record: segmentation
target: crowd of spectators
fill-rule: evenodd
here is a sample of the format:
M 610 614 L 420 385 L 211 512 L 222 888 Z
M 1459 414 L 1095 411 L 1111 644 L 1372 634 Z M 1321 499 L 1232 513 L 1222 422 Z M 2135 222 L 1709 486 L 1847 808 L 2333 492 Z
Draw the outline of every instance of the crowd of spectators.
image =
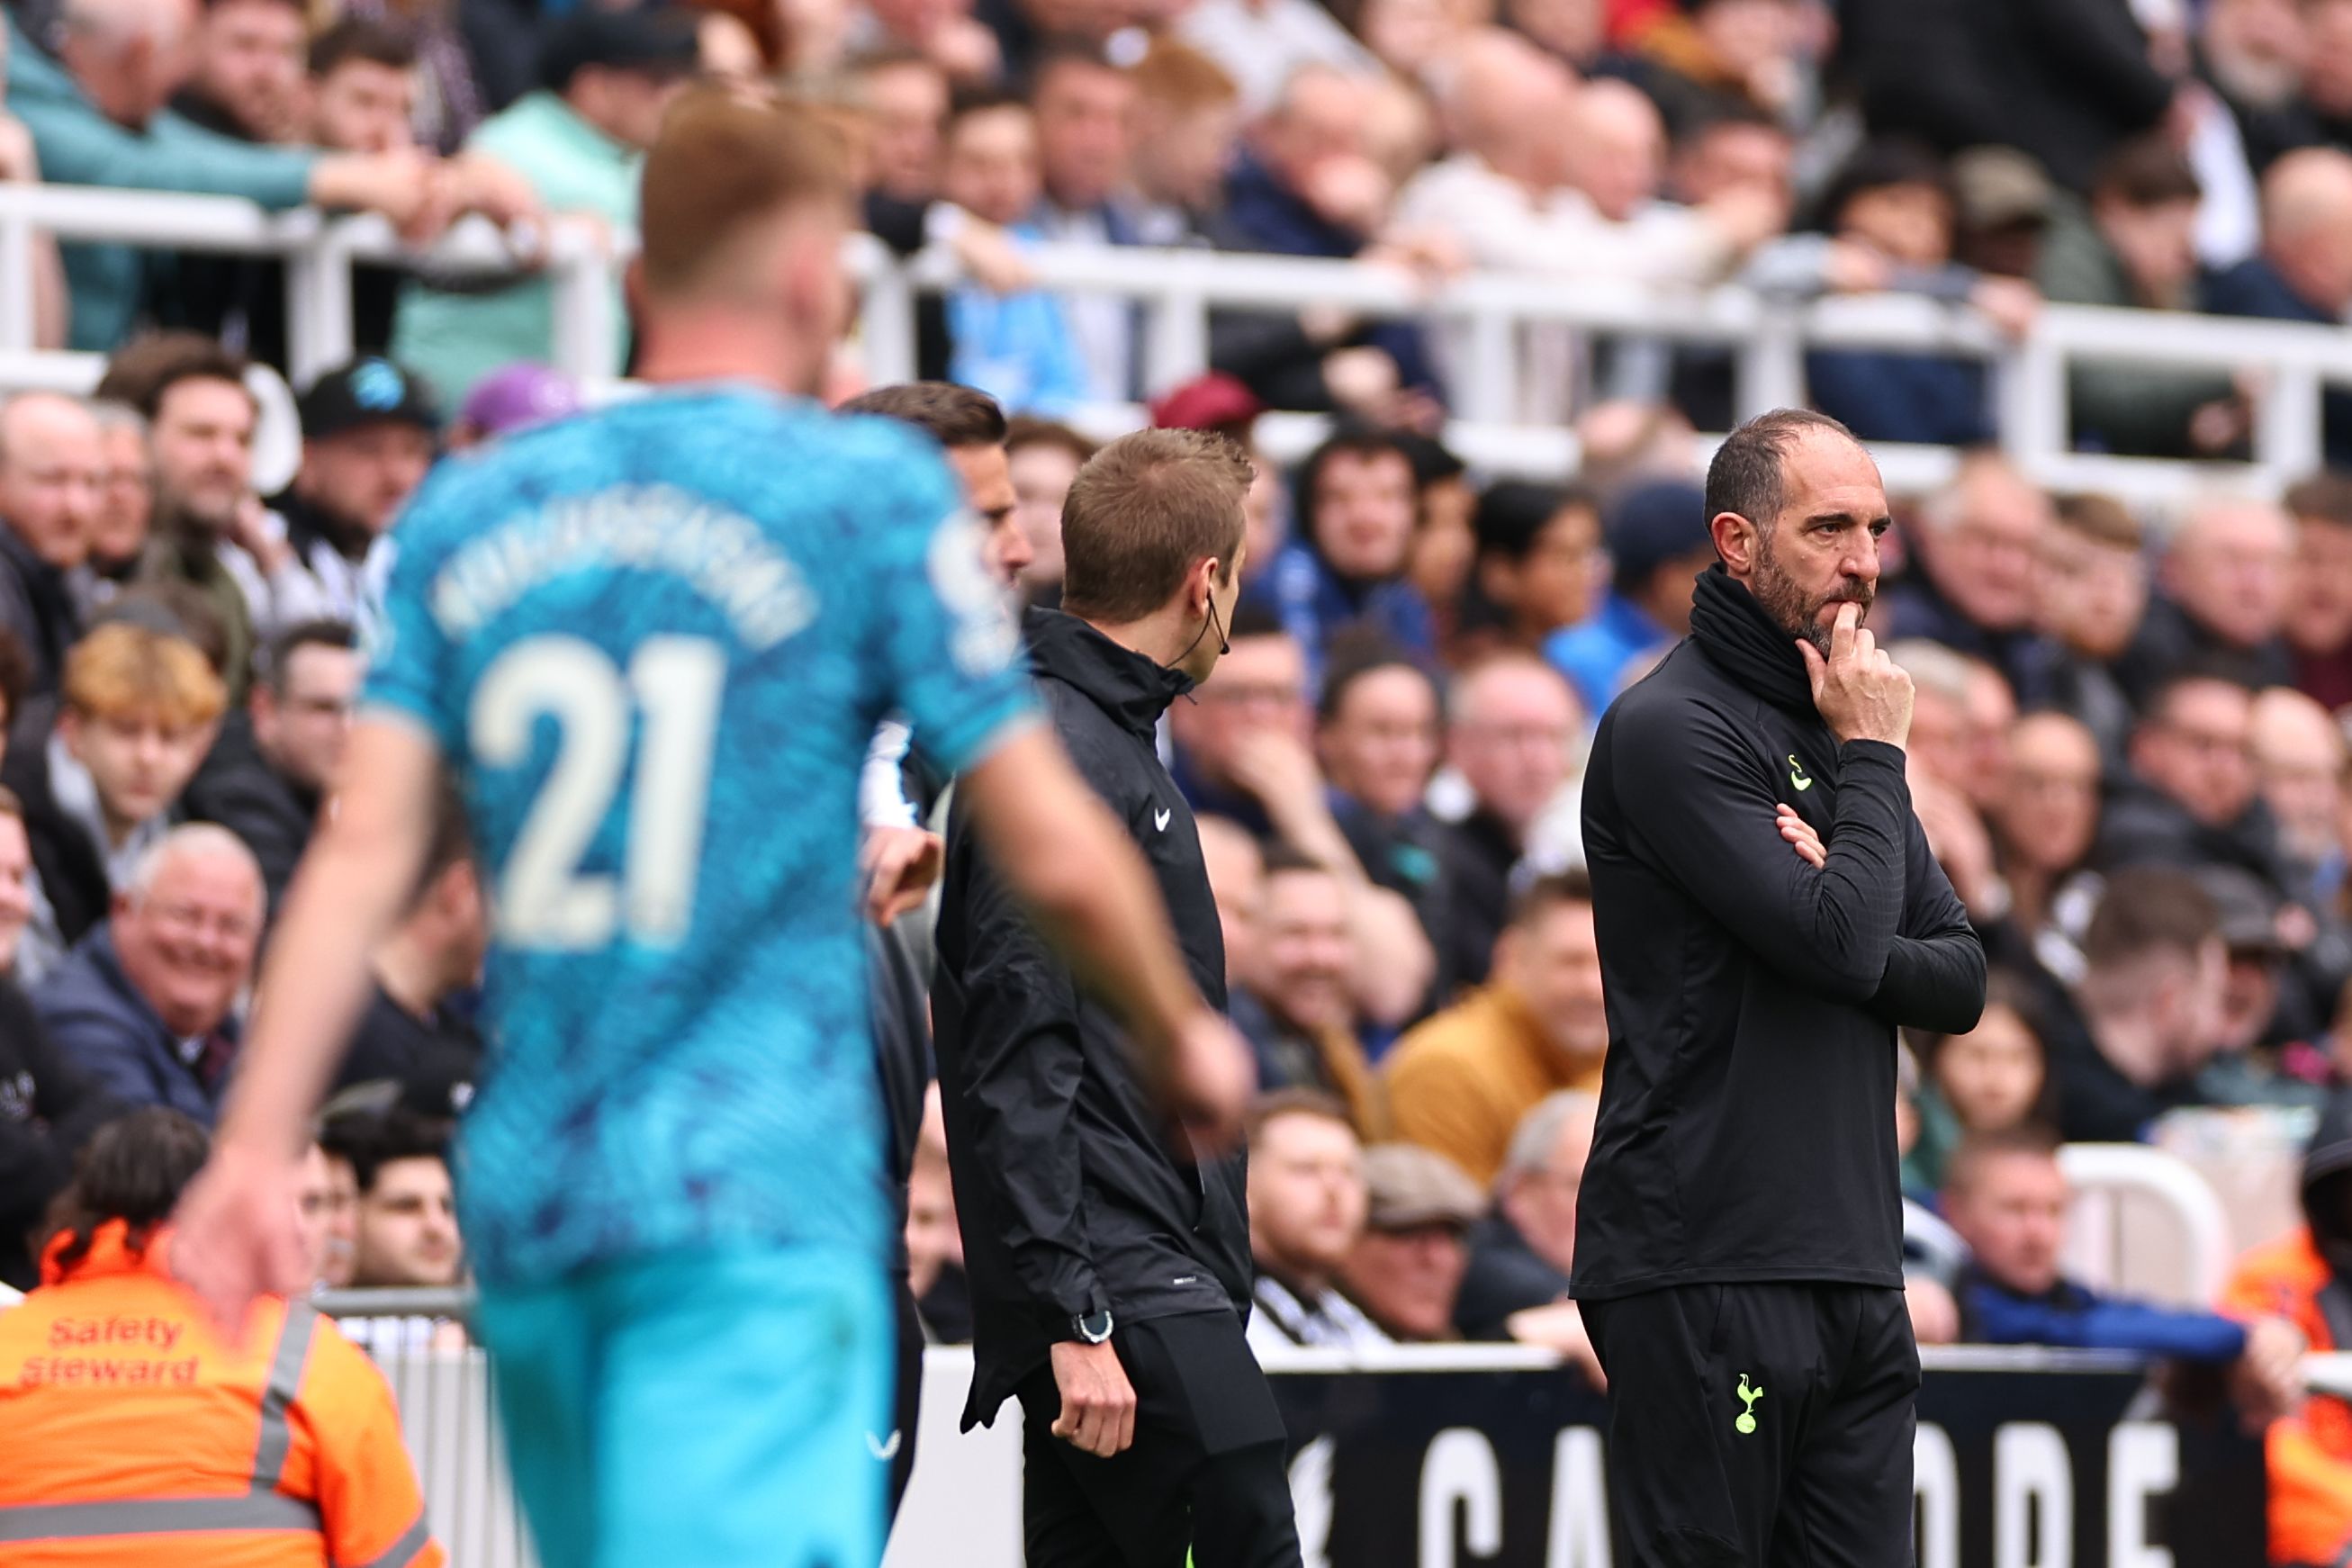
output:
M 711 0 L 696 6 L 425 0 L 9 0 L 0 176 L 382 213 L 419 246 L 469 213 L 505 224 L 521 267 L 510 279 L 372 265 L 353 274 L 354 358 L 299 388 L 299 458 L 267 473 L 268 375 L 289 344 L 282 262 L 41 241 L 30 278 L 41 342 L 107 357 L 94 397 L 26 392 L 0 405 L 0 1283 L 30 1282 L 29 1236 L 92 1129 L 128 1106 L 165 1105 L 208 1124 L 234 1065 L 256 960 L 334 773 L 400 509 L 436 460 L 579 407 L 583 391 L 549 371 L 556 289 L 527 263 L 551 216 L 618 237 L 637 221 L 636 164 L 674 91 L 697 73 L 779 85 L 827 105 L 859 153 L 867 227 L 900 254 L 944 247 L 962 274 L 917 312 L 921 367 L 993 393 L 1014 416 L 986 506 L 1029 598 L 1058 594 L 1060 505 L 1107 407 L 1234 435 L 1260 454 L 1230 654 L 1165 731 L 1223 916 L 1234 1015 L 1259 1051 L 1249 1203 L 1261 1342 L 1339 1345 L 1468 1337 L 1553 1346 L 1598 1376 L 1567 1289 L 1576 1199 L 1609 1035 L 1577 823 L 1584 742 L 1608 702 L 1688 630 L 1692 578 L 1712 563 L 1695 433 L 1729 420 L 1729 357 L 1626 336 L 1531 331 L 1511 401 L 1522 420 L 1574 424 L 1582 467 L 1572 485 L 1486 474 L 1447 448 L 1444 420 L 1467 348 L 1441 329 L 1328 308 L 1214 312 L 1204 378 L 1146 385 L 1143 318 L 1122 300 L 1041 289 L 1033 247 L 1174 246 L 1353 260 L 1430 285 L 1474 267 L 1587 287 L 1742 284 L 1774 296 L 1910 293 L 2024 333 L 2043 300 L 2336 323 L 2352 308 L 2352 0 Z M 1809 356 L 1811 396 L 1868 438 L 1963 447 L 1948 484 L 1898 498 L 1872 626 L 1917 686 L 1909 770 L 1914 804 L 1994 963 L 1993 1001 L 1969 1035 L 1906 1039 L 1906 1184 L 1919 1223 L 1919 1335 L 2127 1345 L 2218 1367 L 2273 1432 L 2273 1473 L 2331 1562 L 2352 1532 L 2352 1412 L 2292 1388 L 2295 1349 L 2346 1342 L 2318 1302 L 2352 1268 L 2342 1091 L 2352 1082 L 2352 479 L 2325 471 L 2279 499 L 2185 492 L 2160 516 L 2099 494 L 2052 494 L 1989 447 L 1990 388 L 1970 362 L 1847 349 Z M 452 804 L 338 1088 L 308 1193 L 322 1284 L 446 1285 L 463 1277 L 441 1144 L 481 1061 L 468 1011 L 487 939 L 484 898 Z M 2303 1189 L 2310 1229 L 2251 1257 L 2216 1318 L 2100 1297 L 2058 1272 L 2065 1188 L 2054 1141 L 2141 1141 L 2213 1107 L 2318 1119 Z M 2243 455 L 2266 391 L 2262 375 L 2164 373 L 2090 359 L 2069 368 L 2074 444 L 2126 457 Z M 916 1143 L 907 1251 L 933 1331 L 969 1322 L 937 1121 Z M 1286 471 L 1252 439 L 1268 409 L 1333 413 L 1331 437 Z M 2352 392 L 2326 399 L 2326 458 L 2352 465 Z

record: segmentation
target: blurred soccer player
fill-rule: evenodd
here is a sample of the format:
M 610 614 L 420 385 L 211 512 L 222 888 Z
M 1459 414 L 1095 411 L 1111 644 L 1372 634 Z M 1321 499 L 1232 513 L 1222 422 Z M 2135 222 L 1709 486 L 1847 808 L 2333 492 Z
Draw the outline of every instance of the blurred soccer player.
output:
M 433 479 L 412 508 L 338 802 L 289 899 L 243 1072 L 209 1171 L 187 1203 L 180 1266 L 222 1311 L 304 1274 L 289 1184 L 317 1097 L 368 991 L 367 956 L 414 889 L 441 767 L 457 770 L 496 911 L 485 1023 L 497 1057 L 466 1126 L 462 1223 L 482 1289 L 478 1329 L 495 1356 L 517 1482 L 542 1558 L 551 1564 L 875 1563 L 882 1550 L 882 1476 L 864 1444 L 887 1419 L 891 1318 L 882 1267 L 887 1224 L 856 911 L 856 785 L 867 739 L 885 710 L 903 710 L 961 785 L 997 858 L 1137 1029 L 1149 1077 L 1176 1108 L 1228 1131 L 1248 1086 L 1244 1047 L 1192 987 L 1137 853 L 1034 720 L 1003 594 L 986 575 L 951 473 L 924 441 L 892 421 L 835 418 L 800 398 L 817 384 L 849 305 L 838 261 L 850 201 L 837 147 L 811 116 L 708 92 L 677 106 L 644 168 L 644 250 L 630 277 L 641 322 L 639 370 L 656 395 L 516 437 Z

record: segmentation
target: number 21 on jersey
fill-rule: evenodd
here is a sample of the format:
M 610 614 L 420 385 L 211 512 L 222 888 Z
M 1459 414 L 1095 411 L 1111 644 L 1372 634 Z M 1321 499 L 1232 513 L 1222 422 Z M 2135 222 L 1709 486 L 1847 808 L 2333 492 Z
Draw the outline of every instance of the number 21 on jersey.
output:
M 493 659 L 476 689 L 468 714 L 469 748 L 480 764 L 499 769 L 529 762 L 537 720 L 552 717 L 561 730 L 556 755 L 509 854 L 495 901 L 499 934 L 507 946 L 523 950 L 583 952 L 605 948 L 620 934 L 654 946 L 682 941 L 692 920 L 719 712 L 727 671 L 725 651 L 713 638 L 676 636 L 650 637 L 636 647 L 625 671 L 604 650 L 583 639 L 561 634 L 525 638 Z M 621 876 L 583 873 L 581 864 L 626 781 L 630 789 Z M 634 777 L 629 776 L 632 730 L 639 733 Z

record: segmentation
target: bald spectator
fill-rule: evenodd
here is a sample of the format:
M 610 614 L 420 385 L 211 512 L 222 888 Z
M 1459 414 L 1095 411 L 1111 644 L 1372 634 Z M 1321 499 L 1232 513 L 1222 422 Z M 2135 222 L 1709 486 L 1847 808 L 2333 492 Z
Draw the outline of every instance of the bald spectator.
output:
M 2287 153 L 2270 166 L 2262 183 L 2262 250 L 2209 282 L 2205 308 L 2218 314 L 2338 325 L 2352 312 L 2352 154 L 2335 148 L 2312 147 Z M 2324 395 L 2326 452 L 2330 465 L 2352 465 L 2352 391 L 2332 386 Z
M 2150 864 L 2186 868 L 2210 864 L 2234 865 L 2259 878 L 2284 897 L 2295 879 L 2282 854 L 2276 825 L 2262 798 L 2252 752 L 2252 693 L 2231 680 L 2192 667 L 2158 689 L 2130 743 L 2131 775 L 2112 795 L 2103 815 L 2096 857 L 2103 868 Z
M 2038 567 L 2054 521 L 2049 499 L 1999 453 L 1979 450 L 1965 457 L 1953 482 L 1925 503 L 1904 535 L 1916 558 L 1901 582 L 1884 590 L 1873 620 L 1883 637 L 1925 637 L 1990 663 L 2027 701 L 2041 697 L 2055 651 L 2036 626 Z
M 1504 653 L 1472 669 L 1454 686 L 1446 749 L 1448 763 L 1467 791 L 1470 807 L 1442 841 L 1451 909 L 1449 972 L 1460 984 L 1477 984 L 1486 977 L 1498 938 L 1510 913 L 1512 870 L 1537 843 L 1538 827 L 1570 784 L 1570 754 L 1586 719 L 1572 691 L 1552 667 L 1534 656 Z
M 1265 1089 L 1307 1089 L 1330 1095 L 1343 1103 L 1360 1137 L 1371 1142 L 1384 1135 L 1389 1116 L 1360 1040 L 1354 1000 L 1355 939 L 1346 885 L 1320 863 L 1279 844 L 1265 853 L 1252 949 L 1227 961 L 1241 984 L 1231 997 L 1230 1014 L 1255 1050 L 1258 1083 Z
M 2194 663 L 2254 689 L 2292 683 L 2293 661 L 2284 637 L 2295 544 L 2294 527 L 2284 510 L 2273 503 L 2251 500 L 2212 499 L 2196 506 L 2173 539 L 2158 571 L 2162 595 L 2150 605 L 2136 640 L 2117 668 L 2127 691 L 2145 705 L 2158 683 Z
M 44 177 L 54 183 L 244 196 L 275 211 L 305 205 L 381 211 L 416 234 L 445 219 L 436 208 L 447 196 L 433 161 L 412 153 L 353 156 L 289 148 L 247 146 L 203 130 L 164 107 L 184 79 L 198 14 L 197 0 L 65 0 L 54 57 L 34 43 L 10 14 L 6 71 L 8 104 L 34 135 Z M 127 334 L 139 307 L 144 267 L 139 250 L 120 244 L 76 244 L 63 247 L 72 304 L 70 346 L 88 351 L 110 351 Z
M 192 642 L 137 626 L 114 622 L 99 627 L 73 649 L 66 666 L 55 729 L 44 742 L 12 747 L 0 762 L 0 781 L 18 796 L 32 839 L 36 887 L 32 921 L 20 965 L 36 977 L 55 965 L 62 952 L 104 919 L 113 897 L 130 883 L 149 849 L 167 834 L 179 796 L 211 741 L 226 700 L 222 683 Z
M 102 463 L 100 499 L 89 536 L 89 549 L 85 571 L 76 578 L 77 598 L 86 612 L 110 600 L 130 583 L 150 542 L 155 506 L 155 488 L 147 420 L 137 409 L 121 402 L 101 400 L 90 405 L 100 432 Z
M 1521 1117 L 1549 1094 L 1565 1088 L 1597 1092 L 1609 1040 L 1590 882 L 1580 871 L 1538 878 L 1521 896 L 1496 950 L 1492 982 L 1405 1035 L 1382 1067 L 1396 1137 L 1440 1152 L 1478 1182 L 1492 1182 L 1504 1162 L 1510 1138 Z
M 72 399 L 47 393 L 19 394 L 0 409 L 0 627 L 15 635 L 31 658 L 30 695 L 47 697 L 57 692 L 68 650 L 80 634 L 80 616 L 68 576 L 87 561 L 100 508 L 104 458 L 98 424 L 85 406 Z
M 1455 1321 L 1466 1338 L 1486 1341 L 1511 1340 L 1510 1320 L 1521 1313 L 1569 1301 L 1579 1191 L 1593 1139 L 1599 1096 L 1587 1090 L 1561 1090 L 1538 1102 L 1517 1123 L 1495 1183 L 1494 1206 L 1470 1233 L 1470 1262 L 1456 1305 Z
M 2322 867 L 2333 867 L 2342 858 L 2341 817 L 2347 755 L 2346 735 L 2330 713 L 2309 697 L 2289 689 L 2274 688 L 2258 694 L 2252 708 L 2250 740 L 2261 795 L 2278 826 L 2280 847 L 2298 876 L 2291 894 L 2306 904 L 2315 898 L 2315 877 Z
M 2044 532 L 2036 584 L 2036 622 L 2058 647 L 2042 700 L 2074 717 L 2090 729 L 2109 771 L 2121 773 L 2136 711 L 2116 666 L 2137 637 L 2149 601 L 2149 574 L 2141 523 L 2126 506 L 2108 496 L 2087 495 L 2072 498 L 2058 509 L 2055 526 Z
M 1255 123 L 1227 179 L 1223 207 L 1207 235 L 1221 248 L 1326 258 L 1405 261 L 1402 254 L 1380 246 L 1388 227 L 1396 183 L 1373 155 L 1374 89 L 1364 79 L 1323 66 L 1307 66 L 1286 79 L 1278 101 Z M 1407 321 L 1375 322 L 1322 309 L 1297 315 L 1228 311 L 1211 320 L 1213 367 L 1236 376 L 1268 406 L 1315 410 L 1339 408 L 1386 425 L 1405 412 L 1423 411 L 1435 380 L 1420 329 Z M 1240 79 L 1241 69 L 1217 47 L 1188 30 L 1187 36 Z
M 1443 1156 L 1412 1144 L 1391 1143 L 1367 1149 L 1363 1158 L 1368 1200 L 1365 1227 L 1338 1273 L 1348 1297 L 1390 1338 L 1403 1342 L 1435 1342 L 1454 1340 L 1454 1313 L 1468 1259 L 1467 1233 L 1486 1206 L 1475 1184 Z
M 1364 1232 L 1368 1203 L 1363 1149 L 1343 1106 L 1314 1091 L 1291 1089 L 1264 1095 L 1249 1118 L 1247 1205 L 1255 1272 L 1248 1339 L 1254 1349 L 1297 1347 L 1358 1349 L 1388 1343 L 1388 1337 L 1334 1286 L 1335 1277 L 1354 1252 Z
M 1695 579 L 1715 560 L 1702 490 L 1685 479 L 1652 479 L 1625 489 L 1611 504 L 1604 519 L 1603 538 L 1612 574 L 1612 585 L 1594 616 L 1554 635 L 1544 646 L 1545 657 L 1573 681 L 1584 708 L 1596 713 L 1605 709 L 1643 658 L 1662 651 L 1688 633 Z
M 242 1031 L 234 1006 L 251 979 L 264 915 L 262 879 L 248 850 L 226 828 L 192 824 L 173 830 L 149 846 L 115 899 L 111 913 L 33 994 L 41 1020 L 64 1056 L 125 1105 L 164 1105 L 210 1126 L 221 1102 Z
M 1097 47 L 1074 43 L 1047 47 L 1032 68 L 1028 98 L 1035 123 L 1043 196 L 1028 217 L 1028 227 L 1046 241 L 1089 247 L 1135 246 L 1145 240 L 1129 204 L 1135 149 L 1137 90 L 1129 72 L 1114 64 Z M 1141 395 L 1136 355 L 1139 321 L 1134 303 L 1111 295 L 1065 297 L 1062 309 L 1083 370 L 1087 401 L 1125 404 Z
M 2074 952 L 2071 938 L 2062 929 L 2061 904 L 2091 855 L 2100 820 L 2101 757 L 2095 739 L 2080 721 L 2062 713 L 2042 712 L 2021 719 L 2010 739 L 2010 764 L 2001 799 L 1987 816 L 2010 903 L 2005 926 L 2021 937 L 2020 951 L 2000 954 L 2019 963 L 2048 964 L 2044 938 L 2057 937 L 2063 955 Z M 2057 967 L 2074 968 L 2062 955 Z
M 2332 710 L 2352 704 L 2352 478 L 2325 472 L 2290 487 L 2284 502 L 2295 525 L 2296 545 L 2284 630 L 2295 664 L 2295 686 Z

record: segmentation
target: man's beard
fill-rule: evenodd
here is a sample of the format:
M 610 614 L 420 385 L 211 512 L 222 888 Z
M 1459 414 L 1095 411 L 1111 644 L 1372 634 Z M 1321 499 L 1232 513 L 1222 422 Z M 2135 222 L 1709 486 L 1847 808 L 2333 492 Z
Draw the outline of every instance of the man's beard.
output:
M 1832 605 L 1847 602 L 1858 603 L 1865 616 L 1875 596 L 1873 584 L 1849 577 L 1835 593 L 1810 597 L 1780 565 L 1769 534 L 1759 538 L 1757 563 L 1750 584 L 1753 595 L 1769 617 L 1790 636 L 1811 642 L 1825 659 L 1831 652 L 1832 627 L 1822 623 L 1819 613 Z

